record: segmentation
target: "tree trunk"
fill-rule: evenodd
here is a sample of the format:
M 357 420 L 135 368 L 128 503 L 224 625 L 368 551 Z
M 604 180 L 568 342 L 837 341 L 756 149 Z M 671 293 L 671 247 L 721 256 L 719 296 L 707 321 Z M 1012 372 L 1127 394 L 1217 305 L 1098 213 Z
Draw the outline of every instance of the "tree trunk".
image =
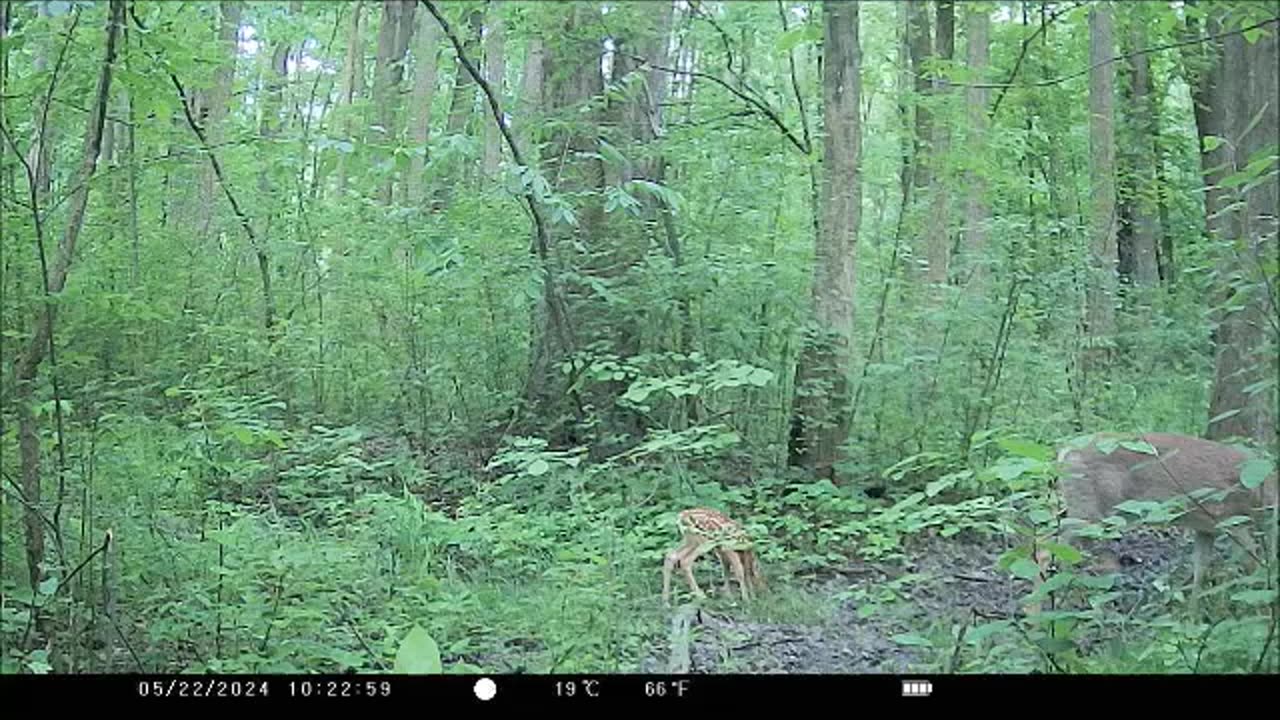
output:
M 427 200 L 425 188 L 425 171 L 430 128 L 431 110 L 438 77 L 438 66 L 440 31 L 437 21 L 428 12 L 419 12 L 417 16 L 419 24 L 414 51 L 415 73 L 411 105 L 409 109 L 409 124 L 413 145 L 408 182 L 408 204 L 422 204 Z
M 484 75 L 493 92 L 501 99 L 504 94 L 505 59 L 505 30 L 500 3 L 496 0 L 491 0 L 488 9 L 488 19 L 484 40 L 485 51 L 484 64 Z M 484 139 L 483 168 L 484 175 L 491 178 L 497 176 L 503 153 L 501 131 L 490 115 L 486 115 Z
M 575 121 L 558 128 L 548 143 L 563 155 L 557 170 L 556 191 L 567 197 L 582 196 L 574 209 L 578 218 L 577 228 L 565 227 L 554 232 L 553 261 L 573 270 L 578 276 L 590 276 L 593 257 L 602 250 L 600 244 L 609 241 L 600 232 L 604 218 L 600 195 L 603 189 L 604 171 L 595 134 L 578 128 L 594 128 L 599 120 L 594 110 L 587 110 L 603 91 L 603 80 L 600 70 L 600 44 L 587 8 L 575 4 L 562 26 L 555 29 L 559 36 L 555 51 L 549 50 L 543 66 L 548 82 L 546 93 L 550 111 L 561 117 L 574 117 Z M 568 322 L 574 325 L 569 333 L 556 331 L 552 309 L 554 287 L 548 281 L 535 323 L 531 368 L 525 390 L 530 408 L 545 430 L 559 442 L 584 442 L 577 425 L 591 409 L 583 406 L 579 395 L 568 390 L 578 373 L 567 376 L 558 369 L 577 346 L 587 346 L 593 339 L 605 339 L 609 330 L 608 309 L 600 306 L 598 297 L 588 283 L 565 283 L 564 290 Z
M 987 145 L 989 92 L 986 88 L 971 87 L 966 90 L 967 113 L 970 138 L 965 153 L 978 167 L 967 172 L 966 193 L 965 232 L 967 263 L 973 287 L 980 290 L 985 286 L 987 277 L 987 228 L 991 213 L 987 198 L 985 163 Z M 990 18 L 984 7 L 969 9 L 966 16 L 967 62 L 972 76 L 977 83 L 984 82 L 989 63 L 989 42 Z
M 1132 148 L 1132 180 L 1127 201 L 1130 206 L 1131 236 L 1131 282 L 1142 287 L 1151 287 L 1158 283 L 1157 249 L 1159 233 L 1158 205 L 1156 177 L 1155 137 L 1156 115 L 1159 109 L 1153 105 L 1149 58 L 1145 52 L 1146 42 L 1145 24 L 1139 14 L 1130 25 L 1130 51 L 1138 53 L 1131 58 L 1130 91 L 1130 102 L 1127 107 L 1130 135 L 1126 144 Z
M 930 190 L 929 217 L 926 235 L 927 282 L 936 285 L 946 284 L 948 280 L 951 244 L 949 229 L 950 203 L 950 182 L 935 182 Z M 954 8 L 951 0 L 938 0 L 936 15 L 935 55 L 940 61 L 950 62 L 954 55 Z M 933 174 L 945 172 L 950 146 L 951 123 L 935 123 L 931 129 L 932 144 L 928 151 L 927 165 Z M 941 96 L 947 92 L 942 78 L 935 78 L 931 86 L 931 93 L 935 96 Z
M 454 83 L 445 130 L 445 136 L 465 134 L 467 123 L 473 113 L 476 97 L 476 83 L 460 61 L 456 61 Z M 467 12 L 465 27 L 458 27 L 456 32 L 462 34 L 463 52 L 479 69 L 480 65 L 478 50 L 481 44 L 483 12 L 481 8 L 477 7 Z M 467 170 L 469 162 L 444 171 L 450 174 L 450 180 L 437 189 L 433 207 L 439 209 L 447 207 L 453 195 L 452 190 L 458 183 L 466 183 L 470 174 Z
M 822 219 L 816 243 L 812 292 L 814 323 L 797 362 L 789 460 L 818 476 L 838 481 L 837 463 L 841 460 L 841 448 L 848 435 L 851 414 L 849 377 L 854 317 L 855 258 L 861 199 L 859 169 L 860 155 L 860 56 L 857 3 L 828 1 L 825 6 L 823 52 L 824 177 L 821 188 Z
M 56 140 L 56 126 L 51 120 L 52 112 L 46 107 L 45 96 L 42 92 L 39 100 L 33 104 L 34 108 L 33 123 L 36 133 L 27 155 L 27 162 L 35 179 L 35 195 L 42 201 L 51 190 L 53 153 Z M 49 50 L 46 42 L 37 42 L 34 49 L 33 70 L 37 75 L 47 70 Z M 44 18 L 50 17 L 51 13 L 47 3 L 38 3 L 38 15 Z
M 544 95 L 545 76 L 544 65 L 546 54 L 541 36 L 536 35 L 528 40 L 522 74 L 520 97 L 520 112 L 516 134 L 517 140 L 521 147 L 522 153 L 530 162 L 534 163 L 535 149 L 533 139 L 534 118 L 545 108 Z
M 931 185 L 931 170 L 928 164 L 928 144 L 932 138 L 932 116 L 925 100 L 932 91 L 930 75 L 926 68 L 933 55 L 927 0 L 908 0 L 907 8 L 908 18 L 908 44 L 915 94 L 915 137 L 913 185 L 917 190 Z
M 1222 188 L 1215 202 L 1222 221 L 1213 223 L 1219 253 L 1217 279 L 1221 292 L 1215 336 L 1215 378 L 1211 400 L 1208 434 L 1211 438 L 1245 437 L 1264 443 L 1273 442 L 1276 427 L 1274 390 L 1266 380 L 1276 377 L 1276 325 L 1277 319 L 1274 267 L 1277 231 L 1277 179 L 1273 168 L 1250 184 Z M 1239 173 L 1270 151 L 1280 130 L 1277 120 L 1276 89 L 1277 42 L 1275 32 L 1268 32 L 1251 44 L 1239 34 L 1228 36 L 1223 42 L 1222 71 L 1210 94 L 1209 113 L 1223 115 L 1212 122 L 1225 130 L 1227 163 L 1226 173 Z
M 1088 370 L 1100 368 L 1109 358 L 1108 346 L 1114 330 L 1114 314 L 1117 256 L 1114 121 L 1114 64 L 1110 61 L 1114 55 L 1112 8 L 1105 2 L 1092 6 L 1089 17 L 1090 57 L 1089 88 L 1090 138 L 1090 182 L 1092 201 L 1089 234 L 1090 240 L 1085 324 L 1086 346 L 1084 350 L 1083 366 Z
M 363 42 L 361 30 L 361 18 L 362 2 L 356 2 L 353 7 L 348 33 L 347 51 L 344 65 L 342 89 L 338 105 L 348 108 L 363 94 L 364 68 Z M 339 153 L 337 167 L 337 194 L 339 198 L 345 198 L 348 179 L 348 160 L 354 152 L 354 145 Z M 354 141 L 353 118 L 349 111 L 342 120 L 342 136 L 350 142 Z
M 458 61 L 456 65 L 454 85 L 446 128 L 446 134 L 453 135 L 463 133 L 474 108 L 476 87 L 473 79 Z M 463 52 L 470 58 L 477 59 L 477 50 L 481 41 L 483 13 L 481 9 L 477 8 L 467 12 L 467 33 L 464 39 Z
M 403 77 L 405 56 L 412 31 L 415 0 L 383 0 L 382 23 L 379 30 L 373 95 L 375 103 L 380 140 L 388 148 L 387 157 L 399 142 L 398 108 L 400 83 Z M 378 194 L 380 201 L 387 205 L 391 204 L 395 182 L 394 162 L 383 172 Z
M 218 33 L 218 41 L 225 55 L 214 75 L 214 86 L 208 100 L 208 115 L 206 121 L 206 136 L 211 146 L 217 149 L 227 135 L 225 126 L 229 113 L 237 53 L 237 39 L 241 16 L 241 3 L 236 0 L 224 0 L 220 4 L 220 23 Z M 211 225 L 220 196 L 216 190 L 216 174 L 211 164 L 207 164 L 203 171 L 201 179 L 201 197 L 197 207 L 196 226 L 202 238 L 207 240 L 210 235 Z
M 111 0 L 104 59 L 101 65 L 94 101 L 87 122 L 83 157 L 71 187 L 75 188 L 69 200 L 66 226 L 46 281 L 44 300 L 37 310 L 30 341 L 14 364 L 15 385 L 12 397 L 19 416 L 19 447 L 23 494 L 27 504 L 24 516 L 26 557 L 31 587 L 34 592 L 44 576 L 41 566 L 44 558 L 44 526 L 41 516 L 40 437 L 33 405 L 38 370 L 53 342 L 53 298 L 63 291 L 75 254 L 76 246 L 85 218 L 91 179 L 95 173 L 100 152 L 119 34 L 124 22 L 124 0 Z

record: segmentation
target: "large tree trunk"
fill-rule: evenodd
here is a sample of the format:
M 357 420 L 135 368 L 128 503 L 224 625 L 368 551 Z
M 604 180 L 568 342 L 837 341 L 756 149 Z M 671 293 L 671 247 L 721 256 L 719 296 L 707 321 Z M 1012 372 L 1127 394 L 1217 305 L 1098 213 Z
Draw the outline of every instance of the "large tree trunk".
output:
M 1089 95 L 1091 215 L 1090 219 L 1085 331 L 1086 336 L 1083 365 L 1087 373 L 1103 366 L 1109 357 L 1108 347 L 1114 330 L 1114 311 L 1117 265 L 1114 113 L 1114 49 L 1112 8 L 1105 2 L 1092 6 L 1089 17 L 1090 51 Z
M 267 244 L 271 242 L 280 200 L 276 195 L 279 188 L 273 183 L 270 172 L 270 164 L 264 164 L 258 175 L 257 189 L 265 204 L 263 214 L 265 218 L 261 231 L 256 233 L 257 242 L 254 250 L 257 261 L 262 294 L 264 331 L 268 342 L 274 343 L 278 336 L 275 315 L 275 306 L 270 255 Z M 289 43 L 277 39 L 272 46 L 271 65 L 266 71 L 262 96 L 262 110 L 259 127 L 259 135 L 268 141 L 280 134 L 285 123 L 281 116 L 284 89 L 288 78 Z
M 476 82 L 458 60 L 455 65 L 455 77 L 445 129 L 446 137 L 465 133 L 467 124 L 473 113 L 476 97 Z M 459 26 L 455 31 L 462 35 L 464 54 L 480 68 L 479 51 L 483 27 L 483 11 L 479 6 L 467 12 L 465 27 Z M 445 171 L 451 175 L 448 181 L 437 190 L 433 206 L 438 209 L 446 207 L 453 196 L 452 189 L 456 184 L 468 182 L 470 162 Z M 596 76 L 599 72 L 587 72 Z
M 476 88 L 474 80 L 458 61 L 455 71 L 455 78 L 446 127 L 446 134 L 452 135 L 464 132 L 467 122 L 471 116 L 474 108 Z M 473 60 L 478 57 L 477 49 L 481 41 L 483 18 L 483 12 L 479 7 L 468 12 L 466 19 L 467 23 L 463 52 Z M 589 76 L 597 73 L 587 72 Z
M 950 202 L 950 183 L 943 181 L 935 182 L 929 193 L 930 198 L 926 236 L 927 282 L 938 285 L 947 284 L 949 271 L 951 243 L 949 230 Z M 951 0 L 938 0 L 936 14 L 935 55 L 940 61 L 951 62 L 954 54 L 954 8 Z M 936 123 L 930 129 L 932 142 L 927 154 L 929 158 L 926 164 L 936 174 L 945 172 L 950 146 L 950 123 Z M 945 84 L 940 77 L 932 83 L 931 92 L 936 96 L 946 93 Z
M 343 82 L 339 102 L 340 106 L 348 108 L 362 95 L 364 83 L 364 61 L 361 22 L 362 2 L 356 2 L 352 9 L 352 14 L 348 30 L 347 51 L 343 71 Z M 339 154 L 337 170 L 337 194 L 340 199 L 345 198 L 348 179 L 348 158 L 354 153 L 354 146 Z M 342 122 L 342 136 L 349 141 L 354 141 L 353 117 L 348 110 Z
M 373 95 L 375 100 L 377 124 L 381 129 L 380 141 L 393 148 L 399 141 L 399 125 L 398 121 L 399 89 L 404 72 L 404 62 L 413 26 L 413 18 L 416 0 L 383 0 L 382 24 L 379 30 Z M 391 204 L 396 174 L 389 168 L 379 187 L 379 198 L 385 204 Z
M 1276 377 L 1277 311 L 1275 260 L 1277 233 L 1277 181 L 1274 168 L 1249 185 L 1224 187 L 1213 201 L 1221 219 L 1210 220 L 1219 252 L 1217 279 L 1221 292 L 1215 336 L 1215 378 L 1209 413 L 1208 435 L 1213 438 L 1246 437 L 1262 443 L 1274 442 L 1276 426 L 1274 390 L 1265 380 Z M 1274 27 L 1251 44 L 1238 33 L 1225 38 L 1220 73 L 1212 89 L 1208 108 L 1211 115 L 1223 114 L 1210 123 L 1224 129 L 1227 166 L 1224 173 L 1239 173 L 1272 149 L 1280 127 L 1277 121 L 1276 94 L 1277 41 Z
M 967 119 L 970 132 L 966 152 L 978 168 L 967 173 L 965 220 L 965 249 L 973 287 L 978 290 L 985 286 L 987 275 L 987 226 L 990 220 L 990 208 L 986 198 L 985 148 L 987 148 L 989 91 L 982 87 L 969 87 L 966 92 Z M 976 9 L 968 8 L 966 16 L 967 62 L 972 75 L 977 83 L 983 82 L 989 65 L 989 41 L 990 17 L 985 8 L 980 6 Z
M 35 179 L 35 194 L 42 201 L 51 189 L 53 153 L 56 140 L 56 124 L 45 119 L 52 116 L 50 109 L 46 107 L 45 97 L 43 93 L 34 105 L 33 122 L 36 133 L 27 155 L 27 163 Z M 33 69 L 37 74 L 46 71 L 48 67 L 49 48 L 46 42 L 37 42 L 34 49 Z M 41 17 L 48 18 L 51 14 L 49 6 L 45 3 L 39 3 L 37 12 Z
M 485 52 L 484 63 L 484 73 L 486 81 L 497 96 L 502 99 L 504 92 L 505 60 L 505 29 L 499 0 L 492 0 L 489 5 L 484 41 Z M 502 158 L 502 138 L 500 129 L 490 115 L 486 115 L 482 169 L 485 177 L 493 177 L 497 175 Z
M 522 73 L 517 131 L 516 136 L 523 156 L 533 163 L 535 158 L 535 149 L 533 141 L 534 118 L 545 109 L 544 93 L 545 81 L 544 64 L 546 60 L 546 53 L 541 35 L 536 35 L 528 40 Z
M 43 578 L 41 564 L 44 558 L 44 527 L 41 515 L 40 437 L 33 405 L 38 371 L 53 342 L 53 298 L 63 291 L 73 261 L 88 202 L 90 183 L 97 167 L 112 79 L 112 66 L 116 59 L 118 35 L 124 22 L 124 0 L 112 0 L 110 4 L 105 53 L 91 110 L 87 120 L 83 157 L 72 186 L 74 190 L 69 200 L 66 226 L 47 277 L 45 299 L 37 310 L 29 343 L 15 360 L 14 369 L 15 383 L 13 398 L 19 421 L 19 447 L 23 494 L 27 504 L 24 516 L 26 557 L 31 587 L 34 592 Z
M 789 460 L 818 476 L 837 481 L 841 448 L 848 435 L 851 414 L 849 378 L 853 336 L 856 244 L 861 205 L 860 166 L 860 52 L 858 30 L 858 4 L 850 2 L 829 2 L 825 4 L 823 81 L 824 101 L 824 176 L 821 190 L 822 218 L 816 242 L 813 287 L 814 328 L 809 333 L 797 364 Z
M 237 37 L 241 16 L 241 3 L 237 0 L 224 0 L 220 4 L 220 23 L 218 33 L 218 40 L 225 55 L 214 75 L 214 86 L 208 98 L 208 113 L 206 123 L 206 136 L 211 146 L 217 149 L 226 137 L 226 124 L 229 113 L 237 52 Z M 210 237 L 211 225 L 220 196 L 216 191 L 216 174 L 211 164 L 204 168 L 201 180 L 201 197 L 197 209 L 197 227 L 203 239 Z
M 1137 53 L 1130 59 L 1129 102 L 1126 107 L 1128 134 L 1126 145 L 1131 148 L 1128 155 L 1131 165 L 1131 179 L 1128 185 L 1125 200 L 1130 225 L 1128 229 L 1127 267 L 1129 280 L 1139 287 L 1149 287 L 1158 284 L 1157 248 L 1159 233 L 1158 203 L 1156 178 L 1155 135 L 1157 107 L 1153 105 L 1149 57 L 1144 51 L 1146 46 L 1146 31 L 1142 16 L 1137 16 L 1130 24 L 1129 40 L 1130 52 Z
M 429 13 L 421 12 L 417 16 L 419 25 L 414 49 L 415 73 L 411 104 L 409 110 L 409 122 L 413 148 L 407 185 L 408 204 L 421 204 L 427 200 L 425 189 L 425 172 L 432 106 L 437 82 L 440 32 L 438 23 Z
M 915 144 L 912 180 L 914 188 L 918 190 L 931 185 L 931 169 L 928 162 L 928 145 L 932 138 L 932 116 L 925 100 L 933 89 L 927 66 L 933 55 L 927 0 L 909 0 L 907 5 L 908 21 L 907 29 L 911 71 L 916 95 L 915 112 Z
M 603 79 L 600 72 L 600 49 L 587 8 L 576 4 L 556 32 L 560 35 L 553 51 L 549 46 L 542 68 L 548 81 L 545 93 L 549 113 L 576 121 L 560 126 L 548 141 L 564 158 L 558 169 L 556 191 L 567 197 L 583 196 L 575 208 L 578 219 L 577 228 L 560 227 L 553 233 L 552 264 L 573 269 L 579 275 L 589 274 L 589 262 L 600 241 L 603 211 L 599 195 L 603 188 L 604 171 L 595 134 L 577 129 L 597 125 L 596 112 L 583 109 L 603 92 Z M 536 313 L 530 371 L 524 392 L 532 414 L 557 442 L 575 443 L 587 440 L 577 434 L 576 425 L 588 410 L 580 402 L 580 396 L 567 390 L 577 376 L 576 372 L 567 377 L 559 369 L 579 345 L 585 346 L 595 334 L 608 326 L 608 313 L 601 307 L 588 308 L 596 296 L 592 287 L 566 283 L 563 289 L 568 308 L 563 321 L 571 327 L 555 327 L 557 319 L 552 307 L 558 278 L 553 268 L 548 268 L 542 301 Z

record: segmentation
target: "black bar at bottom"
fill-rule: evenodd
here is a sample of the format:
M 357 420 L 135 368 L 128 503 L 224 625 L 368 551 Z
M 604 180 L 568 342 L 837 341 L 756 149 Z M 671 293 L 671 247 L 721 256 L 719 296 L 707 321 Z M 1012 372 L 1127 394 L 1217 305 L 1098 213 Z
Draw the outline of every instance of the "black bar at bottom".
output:
M 1135 704 L 1150 703 L 1153 698 L 1215 697 L 1240 703 L 1273 696 L 1277 687 L 1275 675 L 1136 675 L 1132 676 L 1032 675 L 565 675 L 454 675 L 430 676 L 372 675 L 51 675 L 47 676 L 0 676 L 0 696 L 8 708 L 13 701 L 46 703 L 59 698 L 118 704 L 137 703 L 173 708 L 185 703 L 229 702 L 237 705 L 350 706 L 407 702 L 437 709 L 444 707 L 527 709 L 535 707 L 624 705 L 633 707 L 684 706 L 729 707 L 827 699 L 867 706 L 893 700 L 941 709 L 951 702 L 1001 702 L 1023 698 L 1046 702 L 1105 702 L 1110 708 L 1130 698 Z

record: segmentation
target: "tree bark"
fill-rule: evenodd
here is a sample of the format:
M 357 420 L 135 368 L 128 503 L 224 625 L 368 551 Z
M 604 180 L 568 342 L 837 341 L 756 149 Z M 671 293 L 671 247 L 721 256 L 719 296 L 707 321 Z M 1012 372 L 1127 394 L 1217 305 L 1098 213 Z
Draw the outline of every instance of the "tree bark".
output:
M 1131 52 L 1138 53 L 1130 59 L 1130 102 L 1126 108 L 1130 133 L 1127 144 L 1131 149 L 1132 174 L 1126 202 L 1129 206 L 1130 231 L 1131 281 L 1141 287 L 1150 287 L 1158 284 L 1157 246 L 1159 235 L 1158 203 L 1156 178 L 1155 133 L 1157 108 L 1152 101 L 1152 90 L 1149 59 L 1144 50 L 1147 44 L 1144 18 L 1138 15 L 1130 25 L 1129 42 Z
M 1276 427 L 1275 389 L 1265 381 L 1276 377 L 1277 310 L 1274 266 L 1277 237 L 1277 180 L 1273 166 L 1251 183 L 1218 185 L 1222 177 L 1209 180 L 1219 187 L 1214 200 L 1219 218 L 1210 218 L 1219 254 L 1216 278 L 1220 291 L 1215 338 L 1215 377 L 1209 412 L 1208 436 L 1217 439 L 1244 437 L 1263 443 L 1274 442 Z M 1223 41 L 1222 70 L 1212 88 L 1208 110 L 1225 133 L 1226 174 L 1242 173 L 1272 150 L 1279 128 L 1276 104 L 1277 27 L 1273 25 L 1252 44 L 1239 34 L 1230 35 Z
M 484 64 L 486 80 L 496 95 L 503 97 L 505 69 L 505 30 L 500 3 L 496 0 L 491 0 L 488 7 L 488 19 L 484 40 L 485 51 Z M 482 168 L 485 177 L 493 177 L 497 175 L 502 158 L 502 133 L 490 116 L 485 124 L 483 161 Z
M 44 527 L 41 515 L 40 441 L 37 420 L 33 408 L 35 389 L 39 368 L 53 343 L 54 298 L 63 291 L 75 255 L 76 247 L 83 225 L 89 196 L 90 180 L 95 173 L 99 157 L 119 33 L 124 21 L 124 0 L 111 0 L 104 56 L 100 69 L 94 101 L 87 121 L 83 157 L 72 186 L 74 190 L 70 198 L 66 225 L 53 263 L 45 280 L 44 300 L 37 310 L 30 341 L 14 362 L 14 402 L 19 418 L 19 447 L 23 494 L 27 504 L 24 515 L 26 559 L 31 587 L 34 592 L 43 578 L 42 564 L 44 557 Z M 31 189 L 34 195 L 40 181 L 36 178 L 36 188 Z
M 914 162 L 912 180 L 915 189 L 927 188 L 931 183 L 931 170 L 928 163 L 928 144 L 932 138 L 932 116 L 925 100 L 932 91 L 932 84 L 926 66 L 932 58 L 933 50 L 927 11 L 928 5 L 927 0 L 908 0 L 907 8 L 908 18 L 908 46 L 915 93 L 915 141 L 913 155 Z
M 929 217 L 926 235 L 927 282 L 936 285 L 947 284 L 949 274 L 951 243 L 949 228 L 949 218 L 951 210 L 950 182 L 934 182 L 930 190 Z M 950 62 L 954 55 L 954 8 L 951 0 L 938 0 L 936 11 L 935 56 L 941 61 Z M 932 142 L 927 154 L 926 166 L 931 169 L 931 174 L 945 173 L 950 146 L 951 123 L 933 123 L 930 130 Z M 947 94 L 944 78 L 934 77 L 931 86 L 931 92 L 935 97 Z
M 984 288 L 988 276 L 987 239 L 987 227 L 990 221 L 990 208 L 986 198 L 986 173 L 983 164 L 987 155 L 989 89 L 971 86 L 966 91 L 967 114 L 970 138 L 965 152 L 976 167 L 969 170 L 966 183 L 965 247 L 972 286 L 977 289 Z M 970 9 L 966 15 L 967 62 L 975 83 L 983 83 L 989 64 L 989 44 L 990 18 L 984 7 L 976 10 Z
M 1108 348 L 1114 329 L 1114 311 L 1117 265 L 1114 109 L 1114 40 L 1112 8 L 1106 1 L 1091 7 L 1089 18 L 1090 53 L 1089 98 L 1091 215 L 1089 229 L 1088 276 L 1086 301 L 1084 367 L 1089 370 L 1101 367 L 1110 358 Z
M 789 460 L 816 475 L 837 482 L 843 444 L 848 436 L 851 413 L 849 377 L 854 319 L 855 261 L 861 198 L 859 167 L 861 151 L 858 4 L 851 2 L 826 2 L 824 9 L 823 71 L 824 175 L 821 187 L 822 218 L 816 243 L 812 292 L 814 323 L 797 362 Z
M 408 181 L 408 202 L 416 204 L 426 203 L 425 177 L 431 113 L 438 76 L 438 65 L 440 32 L 438 23 L 427 12 L 420 12 L 417 17 L 419 25 L 414 49 L 415 73 L 409 117 L 410 130 L 413 144 Z
M 416 0 L 383 0 L 382 23 L 379 30 L 373 95 L 376 108 L 376 119 L 382 141 L 391 151 L 398 144 L 400 135 L 398 122 L 399 90 L 404 72 L 404 62 L 413 26 L 413 17 Z M 383 174 L 378 193 L 381 203 L 389 205 L 392 201 L 395 182 L 394 162 Z
M 237 39 L 241 16 L 241 3 L 237 0 L 224 0 L 220 4 L 220 23 L 218 33 L 218 41 L 225 55 L 214 76 L 214 86 L 209 98 L 206 131 L 211 146 L 218 148 L 227 135 L 225 126 L 228 116 L 237 55 Z M 201 179 L 201 197 L 197 207 L 196 225 L 201 237 L 205 239 L 209 237 L 217 203 L 216 174 L 211 164 L 205 166 Z
M 363 94 L 364 76 L 364 62 L 361 20 L 362 2 L 357 1 L 353 7 L 348 33 L 347 51 L 344 64 L 343 83 L 339 100 L 339 105 L 348 109 Z M 348 160 L 354 152 L 354 132 L 352 115 L 348 112 L 342 120 L 342 134 L 353 146 L 339 153 L 337 168 L 337 194 L 339 198 L 345 198 L 348 180 Z

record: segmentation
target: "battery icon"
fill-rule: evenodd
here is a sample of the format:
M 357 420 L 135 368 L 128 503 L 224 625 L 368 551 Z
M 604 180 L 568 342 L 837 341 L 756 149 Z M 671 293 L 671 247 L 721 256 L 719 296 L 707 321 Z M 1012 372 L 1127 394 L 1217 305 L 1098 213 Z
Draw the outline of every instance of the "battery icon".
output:
M 925 680 L 902 680 L 902 697 L 926 697 L 932 694 L 932 685 L 931 681 Z

